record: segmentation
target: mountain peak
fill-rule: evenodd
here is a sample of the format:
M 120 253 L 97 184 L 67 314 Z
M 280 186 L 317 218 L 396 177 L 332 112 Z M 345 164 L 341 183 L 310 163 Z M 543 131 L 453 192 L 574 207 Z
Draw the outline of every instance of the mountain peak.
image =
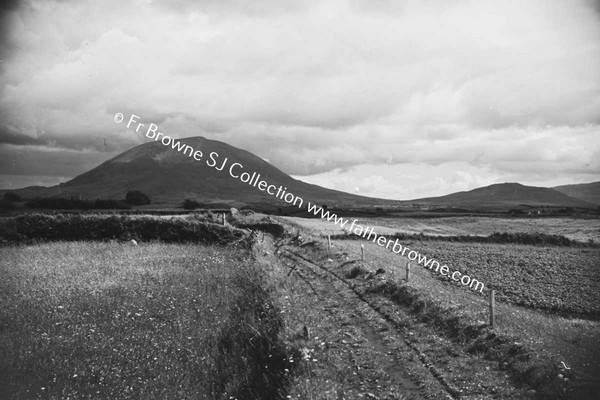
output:
M 385 203 L 386 201 L 328 189 L 296 180 L 254 154 L 219 141 L 211 140 L 201 136 L 177 139 L 166 145 L 159 141 L 148 142 L 133 148 L 105 162 L 99 166 L 63 184 L 63 189 L 79 193 L 85 198 L 108 198 L 121 199 L 130 190 L 140 190 L 148 195 L 156 203 L 180 204 L 186 197 L 205 202 L 233 202 L 237 204 L 268 203 L 280 207 L 288 205 L 279 199 L 230 175 L 229 169 L 234 163 L 238 163 L 238 173 L 244 172 L 260 174 L 260 179 L 278 187 L 281 186 L 307 201 L 329 204 L 354 204 L 369 205 Z

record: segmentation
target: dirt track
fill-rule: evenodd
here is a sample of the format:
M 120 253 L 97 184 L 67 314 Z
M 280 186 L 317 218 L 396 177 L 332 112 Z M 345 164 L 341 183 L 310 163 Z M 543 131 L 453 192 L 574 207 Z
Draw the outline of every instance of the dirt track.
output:
M 348 262 L 341 254 L 327 255 L 325 251 L 287 237 L 272 245 L 267 240 L 261 245 L 268 255 L 271 250 L 268 262 L 285 271 L 288 282 L 305 298 L 287 306 L 298 307 L 298 303 L 310 305 L 315 320 L 320 322 L 314 333 L 309 326 L 307 343 L 316 343 L 309 358 L 329 360 L 325 366 L 316 361 L 310 372 L 312 379 L 337 380 L 335 393 L 327 392 L 316 398 L 329 399 L 357 399 L 362 398 L 385 399 L 458 399 L 527 398 L 525 394 L 511 384 L 503 371 L 497 370 L 497 364 L 467 353 L 459 345 L 441 337 L 425 325 L 417 322 L 399 307 L 384 299 L 364 292 L 361 281 L 346 279 L 340 272 L 340 265 Z M 385 279 L 385 276 L 371 276 L 370 279 Z

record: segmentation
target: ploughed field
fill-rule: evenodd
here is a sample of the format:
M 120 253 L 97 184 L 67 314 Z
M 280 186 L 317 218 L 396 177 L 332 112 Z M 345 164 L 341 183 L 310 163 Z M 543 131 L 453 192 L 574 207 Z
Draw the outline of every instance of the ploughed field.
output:
M 547 247 L 507 244 L 478 244 L 435 241 L 415 241 L 409 246 L 437 259 L 448 265 L 485 283 L 487 288 L 498 290 L 497 299 L 529 307 L 554 311 L 600 315 L 600 248 L 560 247 Z
M 259 269 L 249 262 L 247 250 L 180 244 L 149 243 L 137 245 L 113 242 L 57 242 L 32 245 L 0 246 L 0 399 L 70 398 L 153 399 L 179 398 L 214 399 L 245 398 L 276 398 L 285 378 L 282 374 L 288 360 L 278 338 L 281 320 L 264 287 Z
M 433 257 L 453 270 L 458 270 L 484 283 L 487 289 L 497 289 L 497 300 L 543 310 L 600 316 L 600 248 L 596 239 L 599 234 L 600 220 L 559 218 L 534 218 L 449 217 L 445 218 L 359 218 L 357 223 L 374 228 L 375 233 L 393 236 L 397 233 L 453 236 L 457 238 L 468 235 L 489 235 L 495 232 L 519 233 L 524 232 L 533 236 L 540 234 L 561 235 L 587 243 L 590 238 L 596 242 L 594 246 L 583 246 L 527 245 L 515 243 L 479 243 L 415 238 L 398 240 L 404 245 L 421 253 L 429 258 Z M 336 235 L 337 240 L 343 239 L 341 228 L 332 222 L 314 219 L 289 219 L 316 232 Z M 431 276 L 457 286 L 461 285 L 432 271 Z M 398 262 L 407 260 L 397 255 Z
M 486 283 L 486 288 L 497 290 L 497 300 L 529 307 L 552 311 L 588 314 L 600 316 L 600 247 L 550 246 L 533 246 L 510 243 L 502 244 L 448 242 L 444 241 L 415 240 L 405 242 L 411 247 L 448 265 L 451 270 L 456 269 Z M 561 235 L 577 241 L 587 242 L 591 239 L 596 243 L 600 243 L 600 219 L 545 218 L 449 217 L 445 218 L 377 218 L 359 220 L 367 226 L 382 227 L 375 232 L 421 233 L 427 235 L 489 235 L 496 232 Z M 437 278 L 447 280 L 434 273 Z

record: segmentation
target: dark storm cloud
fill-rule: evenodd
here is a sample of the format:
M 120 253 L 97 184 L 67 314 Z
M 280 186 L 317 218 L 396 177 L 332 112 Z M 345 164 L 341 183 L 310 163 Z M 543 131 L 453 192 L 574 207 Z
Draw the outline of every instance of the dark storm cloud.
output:
M 78 175 L 101 164 L 105 160 L 106 155 L 102 153 L 91 151 L 84 152 L 61 149 L 55 149 L 38 146 L 26 146 L 0 145 L 0 170 L 3 174 L 10 175 L 41 175 L 59 177 Z
M 37 138 L 33 138 L 22 134 L 16 133 L 11 132 L 7 129 L 0 126 L 0 144 L 27 145 L 42 145 L 46 144 L 44 141 Z

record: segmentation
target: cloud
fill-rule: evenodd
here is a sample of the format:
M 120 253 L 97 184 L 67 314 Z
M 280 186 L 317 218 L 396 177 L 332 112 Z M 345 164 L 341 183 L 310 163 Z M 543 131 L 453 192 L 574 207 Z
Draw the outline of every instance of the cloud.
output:
M 397 200 L 411 200 L 420 198 L 441 196 L 458 191 L 466 191 L 496 183 L 509 182 L 518 182 L 526 185 L 548 187 L 575 183 L 597 181 L 598 173 L 590 171 L 578 171 L 577 175 L 578 179 L 565 179 L 556 175 L 541 174 L 527 170 L 515 171 L 510 173 L 495 171 L 488 167 L 476 167 L 464 162 L 445 162 L 439 165 L 415 163 L 399 165 L 364 164 L 348 169 L 338 169 L 318 174 L 306 176 L 296 175 L 296 179 L 342 191 L 373 197 Z
M 409 200 L 419 198 L 444 195 L 456 191 L 461 191 L 496 183 L 497 176 L 484 169 L 472 167 L 466 163 L 458 162 L 448 162 L 438 167 L 425 164 L 385 165 L 375 165 L 365 164 L 346 170 L 339 169 L 320 174 L 308 176 L 294 176 L 298 179 L 311 183 L 361 195 L 398 200 Z
M 583 0 L 481 1 L 370 1 L 358 0 L 306 1 L 189 0 L 117 2 L 29 0 L 4 12 L 6 30 L 1 52 L 0 133 L 0 142 L 27 147 L 38 146 L 36 151 L 52 155 L 52 147 L 106 158 L 143 142 L 143 137 L 112 122 L 114 112 L 135 113 L 146 121 L 157 123 L 173 137 L 204 136 L 253 151 L 288 173 L 305 176 L 334 176 L 385 165 L 396 168 L 418 167 L 444 175 L 448 190 L 497 180 L 507 180 L 525 170 L 540 183 L 557 176 L 564 181 L 583 180 L 600 171 L 597 158 L 600 146 L 600 21 L 597 3 Z M 473 179 L 447 177 L 443 168 L 460 165 Z M 83 155 L 70 173 L 57 165 L 56 176 L 73 176 L 86 165 Z M 4 148 L 5 153 L 22 151 L 15 146 Z M 25 167 L 15 169 L 13 175 L 24 175 Z M 380 176 L 392 186 L 395 178 Z
M 64 177 L 69 177 L 80 174 L 101 164 L 105 160 L 106 154 L 93 151 L 80 151 L 44 146 L 33 146 L 11 145 L 0 145 L 0 170 L 5 175 L 28 175 L 52 177 L 55 179 L 46 179 L 49 181 L 54 181 L 59 178 Z
M 42 140 L 28 136 L 17 133 L 10 132 L 6 130 L 0 130 L 0 144 L 27 145 L 39 145 L 46 144 Z

